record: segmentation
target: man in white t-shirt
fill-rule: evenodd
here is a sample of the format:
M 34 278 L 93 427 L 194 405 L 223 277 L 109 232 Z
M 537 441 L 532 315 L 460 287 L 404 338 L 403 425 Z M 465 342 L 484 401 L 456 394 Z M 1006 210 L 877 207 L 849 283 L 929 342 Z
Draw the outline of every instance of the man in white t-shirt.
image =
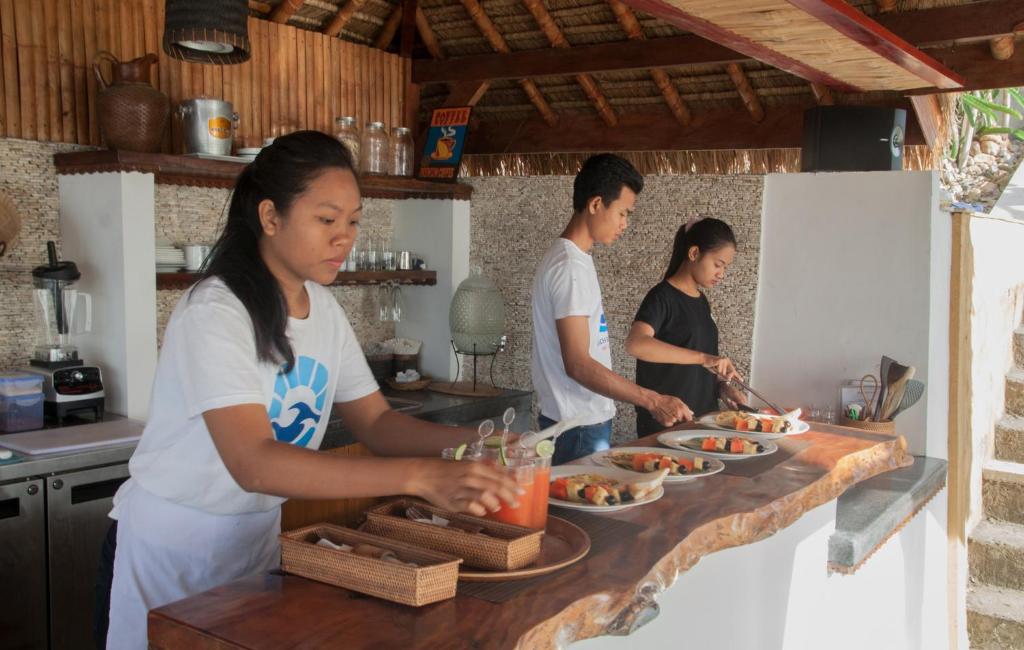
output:
M 637 197 L 643 186 L 643 177 L 627 160 L 612 154 L 599 154 L 588 159 L 574 181 L 573 216 L 563 232 L 545 254 L 535 273 L 532 289 L 533 343 L 531 367 L 532 380 L 540 401 L 539 427 L 545 428 L 565 419 L 577 418 L 581 425 L 564 432 L 557 440 L 553 464 L 561 464 L 609 447 L 612 419 L 615 413 L 615 399 L 646 408 L 665 426 L 692 419 L 692 413 L 680 399 L 643 388 L 612 371 L 608 328 L 597 274 L 590 252 L 596 243 L 610 245 L 625 231 Z

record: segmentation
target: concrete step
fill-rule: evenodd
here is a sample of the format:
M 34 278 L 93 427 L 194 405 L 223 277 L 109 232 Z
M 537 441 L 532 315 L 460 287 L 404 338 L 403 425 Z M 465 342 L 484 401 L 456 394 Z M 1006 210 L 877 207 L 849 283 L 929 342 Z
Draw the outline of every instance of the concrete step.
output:
M 1013 344 L 1013 350 L 1015 363 L 1017 367 L 1024 368 L 1024 327 L 1021 327 L 1014 331 Z
M 1024 464 L 1002 461 L 990 461 L 983 469 L 982 493 L 985 516 L 989 519 L 1024 525 Z
M 995 425 L 995 459 L 1017 463 L 1024 463 L 1024 417 L 1005 416 Z
M 1018 367 L 1013 369 L 1006 375 L 1005 386 L 1005 408 L 1006 414 L 1013 416 L 1024 417 L 1024 370 Z
M 1020 590 L 1024 590 L 1024 525 L 991 520 L 984 520 L 975 527 L 969 538 L 968 547 L 969 577 L 977 583 Z
M 973 585 L 967 592 L 967 623 L 970 646 L 972 650 L 1005 650 L 1011 648 L 1024 648 L 1024 592 L 985 585 Z

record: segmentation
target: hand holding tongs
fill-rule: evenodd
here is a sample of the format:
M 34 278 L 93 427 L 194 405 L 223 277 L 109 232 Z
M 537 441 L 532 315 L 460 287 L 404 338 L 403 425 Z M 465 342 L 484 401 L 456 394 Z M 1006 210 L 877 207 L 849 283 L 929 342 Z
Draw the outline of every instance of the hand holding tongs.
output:
M 779 415 L 786 418 L 793 417 L 799 417 L 800 413 L 800 409 L 794 409 L 793 411 L 787 412 L 776 404 L 768 400 L 735 375 L 731 380 L 727 380 L 716 372 L 709 369 L 711 372 L 724 381 L 732 381 L 742 389 L 750 393 L 759 399 L 772 409 Z M 755 412 L 757 410 L 746 405 L 737 404 L 740 410 Z

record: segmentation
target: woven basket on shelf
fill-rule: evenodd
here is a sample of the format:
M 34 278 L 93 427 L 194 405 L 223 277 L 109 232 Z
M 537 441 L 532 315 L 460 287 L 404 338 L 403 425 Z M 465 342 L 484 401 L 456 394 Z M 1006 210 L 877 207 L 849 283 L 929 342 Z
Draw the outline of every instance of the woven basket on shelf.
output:
M 330 524 L 321 523 L 280 534 L 282 556 L 281 569 L 286 572 L 406 605 L 419 606 L 454 597 L 457 586 L 459 558 L 370 534 Z M 393 551 L 399 559 L 421 565 L 413 567 L 316 545 L 322 537 L 334 543 L 351 545 L 368 544 Z
M 842 426 L 860 429 L 876 433 L 891 435 L 896 435 L 895 424 L 893 420 L 879 421 L 867 421 L 851 420 L 845 417 L 840 417 L 840 425 Z
M 536 561 L 540 553 L 541 541 L 544 531 L 512 525 L 448 511 L 411 499 L 399 499 L 378 505 L 367 511 L 367 520 L 363 527 L 365 531 L 460 557 L 467 566 L 484 569 L 505 571 L 520 569 Z M 412 505 L 425 513 L 483 527 L 483 534 L 476 534 L 457 529 L 414 521 L 405 517 L 405 510 Z

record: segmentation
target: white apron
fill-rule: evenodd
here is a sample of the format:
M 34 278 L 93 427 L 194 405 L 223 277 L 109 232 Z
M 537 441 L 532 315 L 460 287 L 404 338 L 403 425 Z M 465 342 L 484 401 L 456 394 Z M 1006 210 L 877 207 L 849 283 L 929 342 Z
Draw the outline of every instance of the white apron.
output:
M 269 511 L 236 515 L 214 515 L 169 501 L 148 492 L 129 478 L 111 515 L 118 520 L 117 541 L 110 604 L 110 620 L 106 648 L 114 650 L 147 648 L 147 611 L 242 577 L 266 572 L 279 566 L 280 507 L 276 507 Z

